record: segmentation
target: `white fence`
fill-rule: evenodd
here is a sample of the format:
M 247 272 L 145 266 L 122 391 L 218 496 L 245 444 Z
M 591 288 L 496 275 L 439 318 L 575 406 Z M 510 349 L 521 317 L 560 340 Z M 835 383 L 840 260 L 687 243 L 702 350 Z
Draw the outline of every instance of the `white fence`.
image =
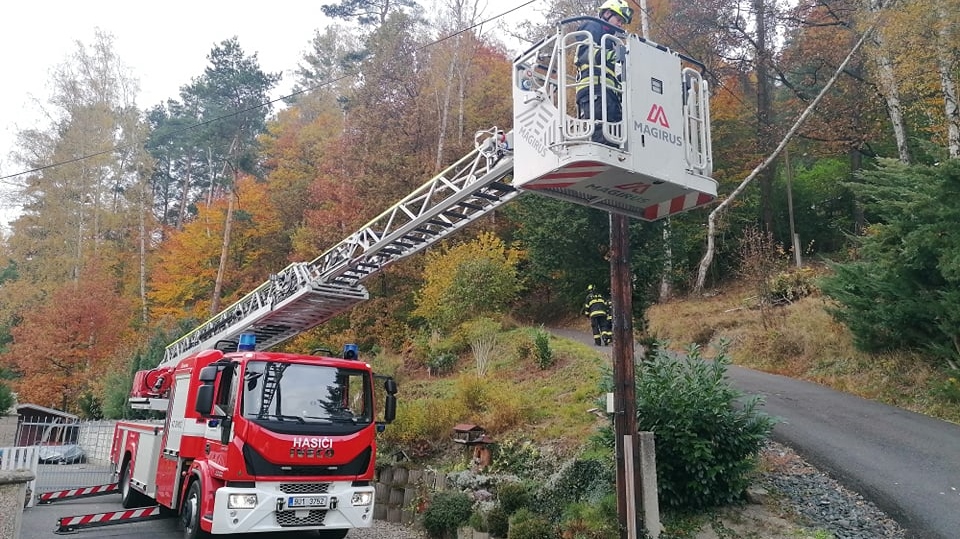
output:
M 35 504 L 37 489 L 37 479 L 39 475 L 39 446 L 28 446 L 26 447 L 6 447 L 0 448 L 0 470 L 29 470 L 33 472 L 35 478 L 27 484 L 28 493 L 27 507 L 33 507 Z

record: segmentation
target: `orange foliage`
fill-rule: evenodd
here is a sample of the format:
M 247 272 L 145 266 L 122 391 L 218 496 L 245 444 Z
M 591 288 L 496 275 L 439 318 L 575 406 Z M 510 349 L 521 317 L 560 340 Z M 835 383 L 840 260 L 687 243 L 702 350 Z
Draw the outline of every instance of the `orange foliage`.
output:
M 11 331 L 14 339 L 7 353 L 0 360 L 3 365 L 11 367 L 23 376 L 14 384 L 20 401 L 77 412 L 77 398 L 89 392 L 96 395 L 102 392 L 102 382 L 108 373 L 120 366 L 110 359 L 117 357 L 119 349 L 125 342 L 130 320 L 134 318 L 132 305 L 117 294 L 110 276 L 96 268 L 88 268 L 77 282 L 69 282 L 52 292 L 48 299 L 37 308 L 24 313 L 22 322 Z
M 183 227 L 182 231 L 171 233 L 159 252 L 151 274 L 149 298 L 151 302 L 151 314 L 157 318 L 168 316 L 175 318 L 193 316 L 203 319 L 208 318 L 219 261 L 228 200 L 220 199 L 210 205 L 199 208 L 197 218 Z M 275 209 L 268 198 L 267 185 L 245 176 L 236 185 L 237 200 L 227 267 L 224 280 L 224 294 L 225 304 L 237 299 L 263 282 L 271 272 L 279 271 L 286 265 L 279 237 L 282 228 Z

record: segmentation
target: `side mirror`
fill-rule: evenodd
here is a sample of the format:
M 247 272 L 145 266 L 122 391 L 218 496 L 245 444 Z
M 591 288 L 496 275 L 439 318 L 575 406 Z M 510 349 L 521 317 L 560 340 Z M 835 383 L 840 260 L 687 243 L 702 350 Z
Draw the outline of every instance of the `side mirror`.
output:
M 384 388 L 386 392 L 390 395 L 395 395 L 398 390 L 397 384 L 393 378 L 386 378 L 384 382 Z
M 219 370 L 217 366 L 208 366 L 203 368 L 202 368 L 198 376 L 199 382 L 206 383 L 215 382 L 217 374 Z
M 385 402 L 384 417 L 384 422 L 389 423 L 394 421 L 396 417 L 396 412 L 397 402 L 396 397 L 392 394 L 386 396 Z
M 207 384 L 198 387 L 195 405 L 195 411 L 202 416 L 207 417 L 211 416 L 213 406 L 214 392 L 214 386 Z

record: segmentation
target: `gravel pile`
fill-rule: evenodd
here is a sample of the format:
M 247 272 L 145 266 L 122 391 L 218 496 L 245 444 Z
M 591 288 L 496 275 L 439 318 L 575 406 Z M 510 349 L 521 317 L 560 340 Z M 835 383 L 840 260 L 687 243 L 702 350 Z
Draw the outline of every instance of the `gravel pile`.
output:
M 406 526 L 381 520 L 375 520 L 370 528 L 360 528 L 352 529 L 348 534 L 346 539 L 423 539 L 427 536 L 412 527 Z
M 764 455 L 770 469 L 762 474 L 758 484 L 782 499 L 782 503 L 797 512 L 803 525 L 813 529 L 820 529 L 830 532 L 835 539 L 902 539 L 906 537 L 904 530 L 884 512 L 858 494 L 845 488 L 829 476 L 810 465 L 789 448 L 774 442 L 769 442 Z

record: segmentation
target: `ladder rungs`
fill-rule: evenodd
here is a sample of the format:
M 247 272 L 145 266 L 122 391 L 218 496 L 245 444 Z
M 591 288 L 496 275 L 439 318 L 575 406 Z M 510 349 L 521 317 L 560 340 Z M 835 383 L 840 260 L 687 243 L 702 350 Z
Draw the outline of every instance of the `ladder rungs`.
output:
M 484 208 L 479 205 L 464 201 L 462 201 L 457 204 L 460 206 L 478 211 L 480 211 L 484 209 Z
M 493 182 L 485 187 L 502 192 L 512 192 L 516 191 L 516 188 L 510 185 L 499 182 Z M 479 190 L 478 192 L 473 194 L 480 194 Z M 490 196 L 489 194 L 485 196 Z

